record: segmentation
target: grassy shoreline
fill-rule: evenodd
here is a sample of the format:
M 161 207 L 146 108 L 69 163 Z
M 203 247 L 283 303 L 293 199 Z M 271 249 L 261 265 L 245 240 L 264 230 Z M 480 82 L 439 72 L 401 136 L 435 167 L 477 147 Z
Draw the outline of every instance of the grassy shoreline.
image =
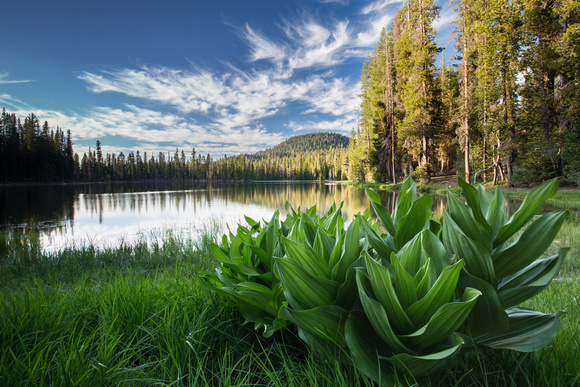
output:
M 26 384 L 43 385 L 152 385 L 217 386 L 246 385 L 300 386 L 308 385 L 327 386 L 370 386 L 374 383 L 351 367 L 322 354 L 310 352 L 293 331 L 277 332 L 273 338 L 265 339 L 249 325 L 245 325 L 236 311 L 201 285 L 198 276 L 203 270 L 210 270 L 216 265 L 209 251 L 210 243 L 219 237 L 210 229 L 198 240 L 185 240 L 170 234 L 160 243 L 148 244 L 144 242 L 101 250 L 90 247 L 72 248 L 50 254 L 42 253 L 38 242 L 29 236 L 0 234 L 0 384 L 7 386 Z M 421 381 L 418 385 L 485 386 L 580 385 L 580 230 L 575 220 L 568 220 L 546 255 L 550 255 L 565 245 L 572 247 L 557 278 L 545 291 L 523 305 L 544 312 L 567 311 L 562 317 L 560 331 L 552 345 L 535 353 L 524 354 L 507 351 L 476 351 L 455 361 L 437 380 Z

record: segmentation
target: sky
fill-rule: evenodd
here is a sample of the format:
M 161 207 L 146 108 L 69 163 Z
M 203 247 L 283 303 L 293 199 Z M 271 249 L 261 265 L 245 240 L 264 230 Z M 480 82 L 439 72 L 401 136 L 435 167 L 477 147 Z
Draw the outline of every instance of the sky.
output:
M 138 151 L 156 155 L 161 151 L 173 153 L 176 149 L 219 157 L 253 152 L 274 146 L 291 136 L 313 132 L 330 131 L 349 135 L 358 120 L 361 67 L 369 52 L 375 48 L 382 28 L 388 27 L 402 2 L 397 0 L 55 0 L 2 0 L 0 26 L 0 106 L 22 119 L 32 113 L 55 129 L 71 130 L 75 152 L 83 154 L 99 140 L 105 153 Z M 453 49 L 449 23 L 454 14 L 443 1 L 441 15 L 435 26 L 439 31 L 437 41 L 448 59 Z

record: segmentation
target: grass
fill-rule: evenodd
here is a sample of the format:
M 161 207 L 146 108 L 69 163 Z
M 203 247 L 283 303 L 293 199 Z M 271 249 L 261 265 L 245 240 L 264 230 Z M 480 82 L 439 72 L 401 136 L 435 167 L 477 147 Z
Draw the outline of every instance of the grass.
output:
M 277 332 L 273 338 L 265 339 L 241 318 L 235 310 L 202 286 L 198 280 L 199 272 L 215 267 L 208 248 L 217 235 L 210 229 L 198 240 L 188 240 L 168 234 L 161 242 L 149 243 L 145 242 L 100 250 L 90 247 L 68 248 L 56 253 L 44 254 L 34 236 L 0 234 L 0 385 L 81 385 L 102 386 L 121 385 L 144 386 L 157 385 L 170 386 L 338 386 L 372 386 L 372 382 L 350 366 L 339 362 L 326 354 L 309 351 L 293 331 Z M 546 290 L 523 305 L 544 312 L 567 311 L 561 318 L 561 329 L 552 345 L 536 353 L 524 354 L 507 351 L 477 350 L 459 359 L 435 379 L 418 381 L 417 385 L 450 386 L 561 386 L 580 385 L 580 230 L 575 220 L 568 220 L 547 254 L 554 254 L 559 247 L 570 246 L 570 251 L 558 277 Z

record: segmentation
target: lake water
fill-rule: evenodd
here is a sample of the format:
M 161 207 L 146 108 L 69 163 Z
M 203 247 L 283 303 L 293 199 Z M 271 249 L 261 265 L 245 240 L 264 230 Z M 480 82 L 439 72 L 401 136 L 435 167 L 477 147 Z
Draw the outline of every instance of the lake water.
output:
M 45 251 L 55 251 L 67 246 L 90 244 L 100 247 L 115 247 L 123 241 L 129 243 L 145 239 L 162 238 L 167 230 L 187 238 L 194 238 L 208 228 L 218 226 L 219 232 L 226 232 L 228 224 L 234 230 L 237 223 L 245 223 L 243 216 L 246 215 L 256 220 L 269 219 L 276 210 L 280 210 L 282 217 L 286 216 L 285 204 L 287 200 L 295 209 L 300 206 L 304 209 L 316 204 L 318 212 L 326 212 L 333 202 L 344 202 L 343 214 L 351 220 L 356 213 L 363 213 L 370 205 L 363 189 L 332 183 L 303 183 L 289 182 L 221 184 L 179 182 L 173 183 L 94 184 L 76 185 L 57 185 L 30 187 L 0 187 L 0 229 L 19 230 L 38 233 Z M 383 205 L 392 211 L 396 198 L 396 193 L 382 191 L 380 195 Z M 433 213 L 440 214 L 446 205 L 446 197 L 433 195 Z M 521 201 L 506 201 L 512 214 Z
M 364 190 L 355 187 L 328 183 L 289 183 L 217 184 L 180 182 L 173 183 L 94 184 L 78 185 L 58 185 L 31 187 L 0 187 L 0 229 L 20 229 L 26 232 L 38 232 L 45 251 L 55 251 L 67 246 L 90 244 L 100 247 L 114 247 L 123 241 L 129 243 L 142 239 L 160 238 L 168 228 L 174 233 L 188 237 L 195 237 L 209 227 L 217 224 L 223 233 L 228 225 L 234 229 L 237 223 L 244 222 L 244 214 L 256 220 L 270 219 L 275 210 L 279 210 L 282 216 L 286 215 L 285 204 L 287 200 L 296 209 L 299 205 L 304 209 L 316 204 L 319 212 L 327 211 L 333 202 L 344 202 L 343 213 L 350 219 L 357 213 L 365 211 L 370 206 Z M 395 199 L 395 193 L 382 192 L 383 203 L 391 210 Z M 434 210 L 443 208 L 444 202 L 439 198 L 434 206 Z

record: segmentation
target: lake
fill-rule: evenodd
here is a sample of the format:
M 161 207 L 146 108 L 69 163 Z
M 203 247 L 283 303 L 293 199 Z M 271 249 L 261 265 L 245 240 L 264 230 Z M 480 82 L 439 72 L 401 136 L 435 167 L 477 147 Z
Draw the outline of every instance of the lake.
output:
M 248 183 L 229 184 L 180 182 L 168 183 L 149 183 L 63 185 L 0 187 L 0 228 L 12 230 L 19 229 L 28 232 L 38 232 L 44 251 L 55 251 L 67 246 L 90 244 L 100 247 L 114 247 L 122 242 L 131 243 L 141 239 L 162 238 L 166 230 L 187 237 L 195 237 L 209 227 L 218 226 L 221 232 L 226 232 L 228 224 L 233 229 L 238 222 L 244 222 L 244 214 L 256 220 L 270 219 L 275 210 L 279 210 L 282 216 L 286 215 L 285 204 L 287 200 L 296 209 L 299 205 L 304 209 L 316 204 L 319 212 L 328 210 L 333 202 L 344 202 L 343 213 L 350 219 L 357 213 L 365 211 L 370 204 L 363 189 L 332 183 L 308 182 L 304 183 L 288 182 Z M 382 192 L 381 196 L 384 204 L 391 210 L 395 199 L 395 193 Z M 439 199 L 434 207 L 442 208 L 443 202 Z
M 98 247 L 116 247 L 122 242 L 132 243 L 138 240 L 162 239 L 167 230 L 187 238 L 194 238 L 209 228 L 213 229 L 217 226 L 220 233 L 226 232 L 228 224 L 234 230 L 237 223 L 245 222 L 242 216 L 246 215 L 256 220 L 269 219 L 276 210 L 280 210 L 282 217 L 286 216 L 285 204 L 287 200 L 295 209 L 300 206 L 304 209 L 316 204 L 318 212 L 326 212 L 333 202 L 344 202 L 343 214 L 351 220 L 355 214 L 364 212 L 370 205 L 363 189 L 334 183 L 307 182 L 221 183 L 162 182 L 145 182 L 141 183 L 128 183 L 0 187 L 0 229 L 38 233 L 44 250 L 55 251 L 65 247 L 92 244 Z M 396 198 L 396 193 L 383 191 L 380 195 L 383 204 L 392 211 Z M 446 205 L 446 197 L 433 195 L 433 212 L 439 215 Z M 506 204 L 513 214 L 521 202 L 508 200 Z

